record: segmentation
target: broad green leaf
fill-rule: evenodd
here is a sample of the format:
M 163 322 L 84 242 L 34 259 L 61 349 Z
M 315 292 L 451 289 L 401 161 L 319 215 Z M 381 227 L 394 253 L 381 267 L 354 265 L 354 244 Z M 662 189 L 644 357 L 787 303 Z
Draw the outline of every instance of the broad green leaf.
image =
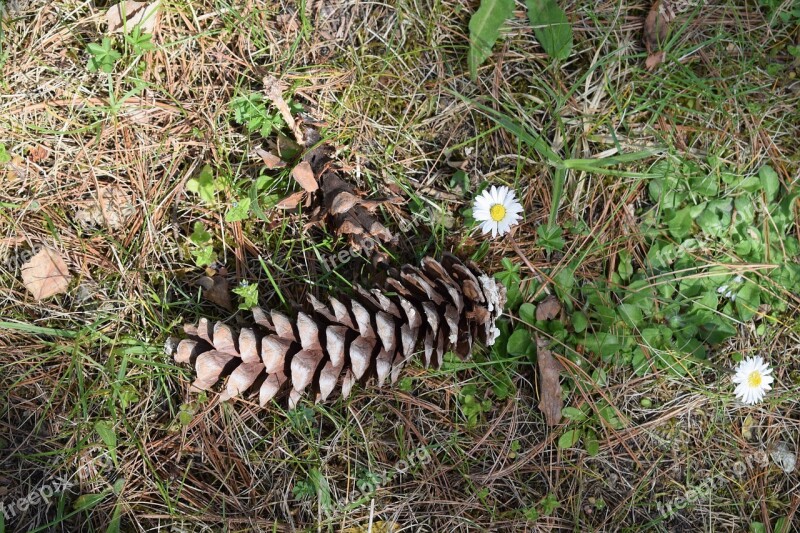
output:
M 765 165 L 759 171 L 759 179 L 766 196 L 767 201 L 771 203 L 775 199 L 780 187 L 780 181 L 777 173 L 771 166 Z
M 530 332 L 527 329 L 521 328 L 515 330 L 511 335 L 508 341 L 507 346 L 508 353 L 512 355 L 525 355 L 532 344 Z
M 671 219 L 668 222 L 668 228 L 671 235 L 678 239 L 683 239 L 689 236 L 692 225 L 692 220 L 690 210 L 688 207 L 675 212 Z
M 735 306 L 742 321 L 748 321 L 754 316 L 761 302 L 761 291 L 758 286 L 751 282 L 746 282 L 736 294 Z
M 97 432 L 109 451 L 113 459 L 116 461 L 116 453 L 117 437 L 112 424 L 107 421 L 102 420 L 96 422 L 94 426 L 96 432 Z
M 574 446 L 579 442 L 581 435 L 581 431 L 578 429 L 574 429 L 565 432 L 558 440 L 558 447 L 562 449 L 570 448 Z
M 565 418 L 569 418 L 571 421 L 580 422 L 586 420 L 587 416 L 584 412 L 577 408 L 568 406 L 562 409 L 562 414 Z
M 234 202 L 231 208 L 227 212 L 224 219 L 228 222 L 234 222 L 243 220 L 248 217 L 250 208 L 251 201 L 249 197 L 243 197 L 238 202 Z
M 578 333 L 585 331 L 588 325 L 588 319 L 584 313 L 577 310 L 572 316 L 572 325 L 575 332 Z
M 537 39 L 549 56 L 555 59 L 565 59 L 569 57 L 573 44 L 573 31 L 565 13 L 554 0 L 526 0 L 529 19 Z
M 96 506 L 111 493 L 110 489 L 107 489 L 99 493 L 85 494 L 80 496 L 73 502 L 73 509 L 77 511 L 87 510 Z
M 213 170 L 210 165 L 206 164 L 197 176 L 187 181 L 186 185 L 186 189 L 199 195 L 203 201 L 210 203 L 214 201 L 215 199 L 216 186 L 214 182 Z
M 534 325 L 536 321 L 535 316 L 535 306 L 530 303 L 523 303 L 520 307 L 518 313 L 521 320 L 527 324 Z
M 468 64 L 472 80 L 477 79 L 477 69 L 491 54 L 492 49 L 500 34 L 500 29 L 503 24 L 513 13 L 514 0 L 482 0 L 479 8 L 472 16 L 469 23 L 470 37 L 470 48 L 468 56 Z

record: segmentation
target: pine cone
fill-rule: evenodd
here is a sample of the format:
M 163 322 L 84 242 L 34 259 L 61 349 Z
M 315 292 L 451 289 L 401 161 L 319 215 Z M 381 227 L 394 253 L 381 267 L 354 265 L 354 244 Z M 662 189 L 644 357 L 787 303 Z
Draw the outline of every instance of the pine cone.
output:
M 407 265 L 389 275 L 382 289 L 367 290 L 357 285 L 352 297 L 329 298 L 328 306 L 309 295 L 310 311 L 299 313 L 295 322 L 275 310 L 268 314 L 260 308 L 253 308 L 254 324 L 236 333 L 224 323 L 201 319 L 197 325 L 185 325 L 188 338 L 179 342 L 175 355 L 176 362 L 194 364 L 197 375 L 192 390 L 206 390 L 228 375 L 227 387 L 219 399 L 224 400 L 258 389 L 260 406 L 288 394 L 289 408 L 293 408 L 308 389 L 317 402 L 326 400 L 339 383 L 345 399 L 355 382 L 365 383 L 375 377 L 380 388 L 388 376 L 395 383 L 403 366 L 416 352 L 418 345 L 425 366 L 440 367 L 446 352 L 452 350 L 464 360 L 470 356 L 474 339 L 491 346 L 497 335 L 495 321 L 502 312 L 505 301 L 505 289 L 471 262 L 464 263 L 447 253 L 441 263 L 429 257 L 423 258 L 421 268 Z

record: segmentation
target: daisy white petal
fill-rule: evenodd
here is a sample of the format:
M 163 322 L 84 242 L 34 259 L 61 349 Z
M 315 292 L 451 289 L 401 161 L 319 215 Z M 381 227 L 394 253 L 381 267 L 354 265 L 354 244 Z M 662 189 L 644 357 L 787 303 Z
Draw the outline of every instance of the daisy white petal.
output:
M 760 402 L 764 398 L 766 391 L 771 390 L 774 377 L 770 375 L 773 371 L 760 355 L 742 360 L 736 367 L 735 374 L 732 378 L 732 382 L 737 384 L 733 393 L 744 403 L 750 405 Z

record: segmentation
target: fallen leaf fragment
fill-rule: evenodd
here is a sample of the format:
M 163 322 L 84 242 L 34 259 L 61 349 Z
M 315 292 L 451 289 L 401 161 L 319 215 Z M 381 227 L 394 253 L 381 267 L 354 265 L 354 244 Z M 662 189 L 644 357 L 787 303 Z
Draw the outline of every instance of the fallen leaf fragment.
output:
M 227 279 L 227 269 L 222 268 L 212 276 L 203 276 L 197 282 L 203 289 L 203 297 L 209 301 L 229 311 L 233 311 L 233 307 Z
M 21 266 L 21 274 L 24 285 L 37 301 L 42 300 L 59 293 L 65 293 L 71 279 L 67 265 L 59 253 L 49 248 L 44 247 L 27 262 Z
M 273 153 L 262 148 L 258 148 L 253 151 L 262 159 L 262 160 L 267 169 L 270 170 L 286 167 L 286 163 L 278 156 Z
M 159 2 L 150 3 L 128 0 L 114 5 L 109 8 L 106 14 L 106 18 L 109 33 L 127 33 L 138 25 L 142 33 L 153 33 L 157 23 Z
M 135 209 L 128 195 L 117 185 L 109 187 L 100 187 L 97 199 L 86 203 L 77 210 L 75 220 L 84 227 L 106 226 L 112 229 L 119 229 L 123 227 L 128 217 L 134 213 Z
M 779 441 L 770 452 L 770 456 L 777 466 L 778 465 L 786 474 L 790 474 L 795 471 L 797 457 L 795 452 L 790 449 L 786 442 Z
M 29 149 L 29 157 L 32 162 L 38 163 L 44 160 L 48 157 L 50 152 L 48 148 L 42 145 L 35 145 Z
M 264 86 L 264 90 L 268 99 L 273 103 L 280 113 L 282 117 L 294 134 L 296 142 L 301 146 L 305 145 L 304 136 L 299 126 L 295 120 L 287 103 L 284 99 L 282 94 L 285 88 L 274 76 L 266 76 L 263 80 Z
M 537 357 L 539 370 L 540 402 L 538 407 L 544 415 L 548 426 L 555 426 L 559 424 L 563 407 L 562 392 L 560 384 L 560 377 L 561 365 L 554 357 L 552 353 L 549 349 L 549 341 L 535 336 L 537 351 Z
M 557 297 L 552 294 L 548 296 L 541 302 L 537 305 L 535 314 L 538 321 L 551 320 L 559 316 L 561 312 L 561 305 Z
M 310 193 L 316 191 L 319 187 L 318 183 L 315 177 L 311 166 L 306 160 L 296 165 L 292 171 L 292 176 L 305 191 Z
M 644 27 L 643 40 L 649 55 L 646 61 L 646 66 L 648 70 L 652 70 L 666 59 L 666 54 L 661 50 L 669 35 L 669 24 L 675 17 L 668 0 L 656 0 L 652 5 L 644 23 Z
M 307 193 L 304 191 L 298 191 L 279 201 L 275 206 L 276 208 L 281 209 L 294 209 L 299 205 L 303 198 Z

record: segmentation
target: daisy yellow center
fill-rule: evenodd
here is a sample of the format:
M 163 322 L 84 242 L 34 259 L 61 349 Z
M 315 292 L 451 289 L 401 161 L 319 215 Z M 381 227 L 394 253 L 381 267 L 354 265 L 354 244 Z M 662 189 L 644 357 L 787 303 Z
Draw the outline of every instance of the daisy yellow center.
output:
M 762 374 L 758 371 L 753 371 L 748 375 L 747 382 L 750 387 L 758 387 L 762 385 L 763 379 Z
M 490 209 L 490 216 L 493 221 L 498 222 L 504 219 L 506 214 L 506 209 L 503 205 L 499 204 L 494 204 Z

